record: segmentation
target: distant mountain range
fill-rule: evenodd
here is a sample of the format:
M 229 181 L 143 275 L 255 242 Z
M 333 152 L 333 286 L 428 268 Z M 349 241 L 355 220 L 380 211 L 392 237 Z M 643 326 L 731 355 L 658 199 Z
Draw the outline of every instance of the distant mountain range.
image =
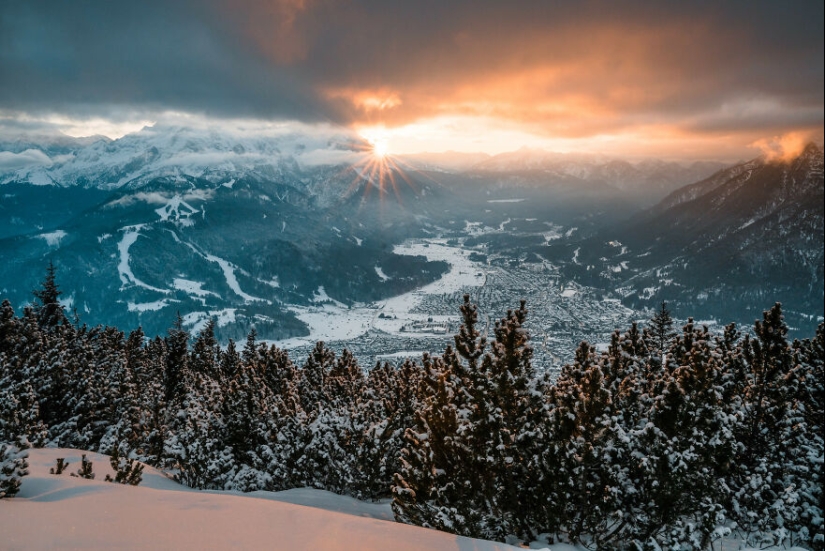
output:
M 606 288 L 618 289 L 626 303 L 633 306 L 651 306 L 662 300 L 672 301 L 679 310 L 701 312 L 723 319 L 731 318 L 750 321 L 774 301 L 785 302 L 787 316 L 808 327 L 823 313 L 823 270 L 825 246 L 823 240 L 823 148 L 810 143 L 795 157 L 783 160 L 759 158 L 718 171 L 711 176 L 673 192 L 654 207 L 581 242 L 565 244 L 554 249 L 555 255 L 569 256 L 578 250 L 576 262 L 568 264 L 568 271 L 580 280 Z
M 393 254 L 393 246 L 413 237 L 469 237 L 468 243 L 522 260 L 525 252 L 557 262 L 568 277 L 622 294 L 626 305 L 647 306 L 663 298 L 687 306 L 716 304 L 720 295 L 723 313 L 768 306 L 777 293 L 787 296 L 797 310 L 809 316 L 822 311 L 822 149 L 813 147 L 792 163 L 770 163 L 759 160 L 721 169 L 718 163 L 631 162 L 594 156 L 564 155 L 526 149 L 494 156 L 479 154 L 424 154 L 379 160 L 371 155 L 369 143 L 353 133 L 272 126 L 251 131 L 157 126 L 118 139 L 28 135 L 0 141 L 0 297 L 9 297 L 18 308 L 27 303 L 50 261 L 55 263 L 67 303 L 84 321 L 130 327 L 142 325 L 147 334 L 162 334 L 179 311 L 190 328 L 198 327 L 208 316 L 217 318 L 220 337 L 242 337 L 253 324 L 263 338 L 279 339 L 307 333 L 290 307 L 332 301 L 348 305 L 369 302 L 408 291 L 437 279 L 447 268 L 446 263 Z M 506 228 L 493 234 L 479 236 L 468 228 Z M 565 228 L 550 245 L 548 227 Z

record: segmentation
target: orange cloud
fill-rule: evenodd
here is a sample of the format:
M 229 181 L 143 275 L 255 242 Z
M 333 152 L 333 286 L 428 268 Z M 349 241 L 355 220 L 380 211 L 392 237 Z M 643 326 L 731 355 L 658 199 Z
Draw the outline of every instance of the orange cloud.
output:
M 384 111 L 398 107 L 402 104 L 399 93 L 389 89 L 362 89 L 347 87 L 327 90 L 324 95 L 331 100 L 339 99 L 349 103 L 355 108 L 366 113 L 377 111 Z
M 814 132 L 806 131 L 798 131 L 796 132 L 791 132 L 778 136 L 758 140 L 752 143 L 751 146 L 759 149 L 764 157 L 769 161 L 787 161 L 792 159 L 799 155 L 807 144 L 812 141 L 821 140 L 821 135 L 817 136 Z

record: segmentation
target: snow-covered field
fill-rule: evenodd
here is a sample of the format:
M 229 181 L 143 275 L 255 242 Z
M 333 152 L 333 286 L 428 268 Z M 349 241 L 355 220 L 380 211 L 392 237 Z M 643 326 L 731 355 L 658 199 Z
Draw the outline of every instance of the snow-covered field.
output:
M 83 451 L 62 449 L 29 450 L 30 475 L 24 478 L 20 493 L 15 498 L 0 500 L 0 547 L 6 550 L 49 549 L 256 549 L 332 551 L 407 550 L 452 551 L 501 551 L 517 549 L 508 545 L 467 538 L 392 522 L 388 503 L 364 503 L 351 498 L 310 489 L 244 494 L 228 492 L 200 492 L 180 486 L 154 469 L 146 467 L 141 485 L 134 487 L 105 482 L 104 475 L 112 473 L 107 456 L 87 452 L 87 457 L 94 463 L 95 481 L 72 477 L 66 472 L 59 476 L 48 474 L 59 456 L 69 460 L 69 472 L 77 471 Z M 569 546 L 552 546 L 553 551 L 575 550 Z
M 394 248 L 394 254 L 413 256 L 424 256 L 430 261 L 444 261 L 450 264 L 450 270 L 439 279 L 421 288 L 369 305 L 348 307 L 331 299 L 320 289 L 318 296 L 329 300 L 318 299 L 319 305 L 310 307 L 293 306 L 288 308 L 310 328 L 310 336 L 277 341 L 277 346 L 287 349 L 312 344 L 318 341 L 331 342 L 353 340 L 373 329 L 401 337 L 414 337 L 423 335 L 419 333 L 400 331 L 403 326 L 415 321 L 424 322 L 431 318 L 434 323 L 457 320 L 457 316 L 431 316 L 411 311 L 422 302 L 423 296 L 454 293 L 463 289 L 483 286 L 486 280 L 485 267 L 469 259 L 471 252 L 458 246 L 447 245 L 447 239 L 410 240 Z
M 145 468 L 141 484 L 135 487 L 105 482 L 106 474 L 113 475 L 108 456 L 74 449 L 31 449 L 28 458 L 30 474 L 23 478 L 20 492 L 13 498 L 0 500 L 0 546 L 3 550 L 56 549 L 254 549 L 332 551 L 364 551 L 381 550 L 404 551 L 511 551 L 519 548 L 506 544 L 468 538 L 394 522 L 389 502 L 366 502 L 320 490 L 301 488 L 278 492 L 259 491 L 246 494 L 235 492 L 197 491 L 178 484 L 150 466 Z M 93 462 L 94 480 L 72 477 L 69 473 L 78 471 L 83 453 Z M 547 545 L 533 542 L 529 548 L 553 551 L 585 551 L 582 547 L 562 543 Z M 713 548 L 725 551 L 757 551 L 751 548 L 742 548 L 738 541 L 728 540 Z M 69 462 L 67 470 L 61 476 L 48 473 L 60 456 Z M 805 551 L 797 546 L 787 551 Z

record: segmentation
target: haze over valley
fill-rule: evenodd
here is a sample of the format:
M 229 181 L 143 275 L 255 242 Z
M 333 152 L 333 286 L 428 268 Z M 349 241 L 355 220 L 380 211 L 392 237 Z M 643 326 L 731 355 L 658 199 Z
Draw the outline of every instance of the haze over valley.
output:
M 447 156 L 374 156 L 370 142 L 356 134 L 280 127 L 249 132 L 157 125 L 115 140 L 33 136 L 1 144 L 8 157 L 37 159 L 1 173 L 3 199 L 0 233 L 5 263 L 0 274 L 3 293 L 22 309 L 51 261 L 58 271 L 65 306 L 85 322 L 144 328 L 148 335 L 164 335 L 180 312 L 185 327 L 195 334 L 213 317 L 219 338 L 241 340 L 253 326 L 260 337 L 300 351 L 321 340 L 357 351 L 370 362 L 442 347 L 458 325 L 457 306 L 468 292 L 489 319 L 524 297 L 533 315 L 529 325 L 543 366 L 550 368 L 568 360 L 578 341 L 608 342 L 613 328 L 647 316 L 663 300 L 670 301 L 677 315 L 701 317 L 709 323 L 750 322 L 766 304 L 782 300 L 794 328 L 812 327 L 822 315 L 822 148 L 812 145 L 792 160 L 767 162 L 764 157 L 730 167 L 720 162 L 626 161 L 605 156 L 556 154 L 534 149 L 474 157 L 461 166 L 438 162 Z M 716 205 L 715 226 L 697 220 L 691 211 L 732 185 L 754 199 Z M 689 216 L 693 225 L 676 231 L 681 240 L 707 240 L 707 247 L 690 246 L 681 253 L 665 240 L 679 216 Z M 802 239 L 774 243 L 742 234 L 776 227 Z M 744 298 L 722 302 L 706 298 L 722 289 Z M 714 252 L 714 235 L 727 236 L 723 252 Z M 751 277 L 724 279 L 731 269 L 745 270 Z M 791 181 L 790 186 L 771 192 L 775 181 Z M 709 261 L 718 271 L 716 276 L 700 267 Z M 764 248 L 754 261 L 753 241 Z M 677 258 L 683 271 L 672 275 Z M 769 264 L 756 271 L 754 262 Z

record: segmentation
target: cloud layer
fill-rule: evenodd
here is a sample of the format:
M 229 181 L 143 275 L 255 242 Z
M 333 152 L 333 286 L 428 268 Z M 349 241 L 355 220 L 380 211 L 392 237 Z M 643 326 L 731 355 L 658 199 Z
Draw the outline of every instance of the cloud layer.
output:
M 743 143 L 789 132 L 821 133 L 823 122 L 823 2 L 804 0 L 792 3 L 762 2 L 503 2 L 491 0 L 392 2 L 373 0 L 205 0 L 176 2 L 32 1 L 11 3 L 0 14 L 0 110 L 23 113 L 57 113 L 74 117 L 100 117 L 113 120 L 172 110 L 221 117 L 251 117 L 341 124 L 398 126 L 438 117 L 490 118 L 535 135 L 570 140 L 610 135 L 661 135 L 669 137 L 733 137 Z

